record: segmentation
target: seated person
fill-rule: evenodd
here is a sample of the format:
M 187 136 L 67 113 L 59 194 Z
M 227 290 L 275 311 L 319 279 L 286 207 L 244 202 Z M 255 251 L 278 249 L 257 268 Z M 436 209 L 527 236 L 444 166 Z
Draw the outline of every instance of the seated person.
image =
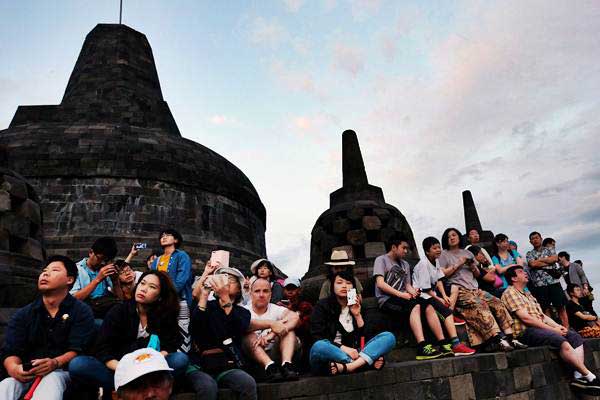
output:
M 311 320 L 311 332 L 315 341 L 310 352 L 310 362 L 311 368 L 315 374 L 325 374 L 334 375 L 353 372 L 362 367 L 368 365 L 372 366 L 376 371 L 384 367 L 384 355 L 390 352 L 396 344 L 396 340 L 393 334 L 389 332 L 381 332 L 362 346 L 364 339 L 363 330 L 365 323 L 362 316 L 360 300 L 356 297 L 356 304 L 348 305 L 348 291 L 353 288 L 354 278 L 350 271 L 340 271 L 332 277 L 332 287 L 330 291 L 332 294 L 329 298 L 320 300 L 316 305 Z
M 283 295 L 283 299 L 277 304 L 284 307 L 285 307 L 299 315 L 299 322 L 295 330 L 295 332 L 302 345 L 302 349 L 301 362 L 304 366 L 308 366 L 308 357 L 310 346 L 312 345 L 312 341 L 310 333 L 310 320 L 313 309 L 312 304 L 307 301 L 301 300 L 302 289 L 300 279 L 292 277 L 288 277 L 284 282 Z
M 572 385 L 586 389 L 600 390 L 600 380 L 584 365 L 584 353 L 583 340 L 579 334 L 558 324 L 544 313 L 536 299 L 531 293 L 524 290 L 528 282 L 529 278 L 521 266 L 514 266 L 507 270 L 505 274 L 510 286 L 503 294 L 502 301 L 513 316 L 513 323 L 515 336 L 524 343 L 530 346 L 539 346 L 548 345 L 560 351 L 559 356 L 575 370 Z
M 483 255 L 487 260 L 489 265 L 493 265 L 492 259 L 487 250 L 480 245 L 480 232 L 478 228 L 469 228 L 467 239 L 469 243 L 465 248 L 467 250 L 472 246 L 476 246 L 480 248 Z
M 549 249 L 554 252 L 555 252 L 556 245 L 556 241 L 553 238 L 549 237 L 545 237 L 542 242 L 542 246 Z
M 264 278 L 258 278 L 251 284 L 251 303 L 245 307 L 251 312 L 251 319 L 248 333 L 244 340 L 245 350 L 252 360 L 264 368 L 266 381 L 271 382 L 290 380 L 297 380 L 299 375 L 292 361 L 295 351 L 299 350 L 300 345 L 294 330 L 299 322 L 298 314 L 271 302 L 271 282 Z M 275 361 L 280 361 L 279 367 Z
M 411 279 L 410 266 L 404 259 L 409 250 L 409 243 L 407 238 L 400 234 L 390 240 L 388 246 L 388 252 L 376 258 L 374 262 L 373 273 L 376 280 L 375 292 L 379 306 L 383 311 L 393 315 L 393 318 L 408 322 L 418 345 L 416 360 L 424 360 L 438 358 L 445 354 L 453 354 L 451 350 L 443 346 L 443 331 L 435 309 L 431 304 L 427 304 L 420 296 L 420 291 L 412 286 Z M 423 320 L 425 320 L 439 342 L 440 348 L 426 342 L 423 330 Z
M 187 253 L 179 248 L 183 245 L 183 238 L 179 232 L 174 229 L 165 229 L 160 232 L 158 237 L 162 250 L 162 254 L 153 261 L 148 269 L 166 272 L 171 279 L 176 290 L 179 300 L 179 313 L 177 321 L 181 338 L 179 350 L 186 353 L 190 350 L 191 344 L 191 339 L 189 335 L 189 327 L 190 309 L 192 302 L 192 285 L 193 279 L 191 259 Z
M 517 265 L 524 266 L 523 260 L 520 254 L 516 251 L 510 250 L 508 238 L 505 234 L 499 233 L 494 238 L 492 242 L 492 262 L 497 274 L 499 275 L 503 283 L 501 290 L 507 289 L 508 284 L 504 276 L 505 271 L 509 268 Z
M 198 304 L 193 309 L 191 319 L 192 350 L 189 354 L 191 366 L 188 370 L 186 378 L 199 399 L 217 399 L 219 387 L 229 388 L 242 399 L 257 399 L 256 383 L 253 377 L 243 370 L 245 362 L 241 353 L 242 341 L 248 330 L 251 316 L 249 311 L 240 305 L 242 298 L 241 290 L 244 278 L 240 271 L 234 268 L 225 267 L 215 268 L 217 264 L 213 266 L 209 262 L 198 282 Z M 214 293 L 214 300 L 209 300 L 210 292 Z
M 331 277 L 337 273 L 351 268 L 355 265 L 355 261 L 349 259 L 347 252 L 344 250 L 333 250 L 332 252 L 330 261 L 324 264 L 328 266 L 327 277 L 323 283 L 319 295 L 319 300 L 327 298 L 331 295 L 330 289 L 331 285 Z M 363 288 L 359 279 L 355 277 L 354 286 L 357 292 L 357 295 L 361 296 Z
M 0 400 L 17 400 L 27 392 L 37 376 L 42 378 L 35 392 L 34 399 L 61 400 L 70 379 L 65 367 L 77 354 L 85 350 L 94 333 L 94 319 L 90 307 L 69 295 L 69 288 L 73 285 L 78 273 L 76 264 L 67 257 L 57 255 L 49 257 L 47 263 L 38 278 L 38 290 L 41 295 L 32 303 L 18 310 L 12 317 L 8 325 L 4 346 L 1 355 L 4 367 L 9 377 L 0 381 Z
M 128 262 L 124 260 L 116 260 L 113 265 L 114 265 L 117 271 L 119 283 L 121 290 L 121 300 L 131 300 L 134 294 L 133 291 L 135 287 L 143 273 L 139 271 L 134 271 Z M 112 287 L 108 289 L 112 291 Z
M 152 348 L 143 348 L 125 355 L 120 361 L 115 372 L 114 382 L 116 393 L 115 400 L 137 400 L 139 399 L 166 400 L 170 399 L 173 387 L 173 377 L 171 373 L 172 370 L 162 354 Z
M 439 269 L 437 261 L 441 253 L 441 247 L 439 241 L 433 237 L 428 237 L 423 240 L 422 245 L 426 256 L 419 261 L 413 271 L 412 284 L 414 288 L 420 291 L 420 300 L 422 305 L 426 304 L 430 304 L 443 319 L 445 328 L 449 336 L 448 342 L 442 344 L 446 350 L 450 350 L 455 356 L 474 354 L 476 351 L 461 343 L 458 337 L 452 312 L 453 311 L 449 308 L 450 300 L 446 293 L 441 280 L 444 276 L 443 272 Z M 436 292 L 436 288 L 442 296 L 440 297 Z M 437 340 L 443 340 L 443 336 Z
M 493 265 L 488 263 L 489 261 L 479 246 L 470 246 L 467 250 L 473 254 L 475 260 L 478 262 L 479 276 L 477 279 L 478 285 L 480 289 L 491 294 L 499 299 L 502 294 L 503 290 L 502 291 L 503 282 L 496 272 L 496 270 Z
M 117 246 L 115 240 L 110 237 L 101 237 L 95 241 L 88 253 L 88 257 L 84 258 L 77 263 L 78 275 L 70 292 L 73 296 L 79 300 L 84 301 L 90 305 L 94 314 L 95 318 L 101 320 L 114 304 L 118 303 L 121 296 L 122 296 L 116 269 L 110 262 L 117 254 Z M 102 321 L 97 321 L 98 326 Z M 112 287 L 112 291 L 108 289 Z
M 475 263 L 472 253 L 462 248 L 461 243 L 461 233 L 455 228 L 447 228 L 442 235 L 442 246 L 444 250 L 439 257 L 439 266 L 444 272 L 450 284 L 458 287 L 458 296 L 456 308 L 467 322 L 467 330 L 471 346 L 476 346 L 485 342 L 485 349 L 489 351 L 512 351 L 515 347 L 525 347 L 512 337 L 512 319 L 501 301 L 487 292 L 480 290 L 476 278 L 480 277 L 480 271 Z
M 271 303 L 277 304 L 283 297 L 283 288 L 281 284 L 276 280 L 275 271 L 274 265 L 266 259 L 258 259 L 251 265 L 250 269 L 253 275 L 250 282 L 253 282 L 259 278 L 265 279 L 269 281 L 271 286 Z
M 176 377 L 184 374 L 188 365 L 188 357 L 183 353 L 177 351 L 181 338 L 179 334 L 177 322 L 179 299 L 168 275 L 160 271 L 147 271 L 142 276 L 139 283 L 136 287 L 134 299 L 115 305 L 106 316 L 101 326 L 96 345 L 96 357 L 88 356 L 79 356 L 72 360 L 69 366 L 69 374 L 80 383 L 91 386 L 101 386 L 104 390 L 105 397 L 110 395 L 113 389 L 113 376 L 121 358 L 125 354 L 144 347 L 156 346 L 166 358 Z
M 585 328 L 596 328 L 600 327 L 600 323 L 597 316 L 590 313 L 584 309 L 580 302 L 581 298 L 584 296 L 582 288 L 578 285 L 572 284 L 567 285 L 567 294 L 571 297 L 566 307 L 567 313 L 569 320 L 569 326 L 574 330 L 581 333 L 584 329 L 586 330 L 585 337 L 598 337 L 597 330 L 590 330 Z

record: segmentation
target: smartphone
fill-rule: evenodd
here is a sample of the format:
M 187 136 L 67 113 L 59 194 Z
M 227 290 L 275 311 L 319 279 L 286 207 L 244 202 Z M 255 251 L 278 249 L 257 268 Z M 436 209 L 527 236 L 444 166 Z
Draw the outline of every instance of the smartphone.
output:
M 28 361 L 28 362 L 23 363 L 22 367 L 24 372 L 31 371 L 29 370 L 33 369 L 33 366 L 31 362 L 32 361 Z
M 283 305 L 288 306 L 290 304 L 290 300 L 286 299 L 282 299 L 281 302 Z
M 347 304 L 348 306 L 355 305 L 357 302 L 357 292 L 355 288 L 351 288 L 353 289 L 348 290 L 347 295 Z
M 136 250 L 145 249 L 147 248 L 147 243 L 143 243 L 139 242 L 141 243 L 136 243 L 135 242 L 134 247 Z
M 210 257 L 211 264 L 214 263 L 218 262 L 220 265 L 220 267 L 229 267 L 229 263 L 230 255 L 229 251 L 221 250 L 216 250 L 211 253 L 211 259 Z

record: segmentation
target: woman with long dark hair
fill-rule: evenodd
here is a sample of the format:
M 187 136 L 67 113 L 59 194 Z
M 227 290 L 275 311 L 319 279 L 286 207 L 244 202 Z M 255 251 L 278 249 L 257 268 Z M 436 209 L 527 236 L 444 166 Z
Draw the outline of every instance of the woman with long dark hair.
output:
M 372 338 L 362 347 L 364 340 L 364 322 L 361 312 L 361 307 L 359 299 L 352 305 L 348 305 L 348 291 L 354 288 L 354 275 L 348 271 L 341 271 L 332 276 L 330 297 L 321 300 L 316 304 L 311 319 L 311 333 L 315 341 L 310 352 L 310 366 L 314 373 L 334 375 L 353 372 L 362 367 L 369 365 L 374 369 L 379 370 L 384 367 L 384 355 L 390 352 L 397 341 L 391 332 L 382 332 Z
M 152 270 L 144 273 L 135 288 L 133 299 L 113 306 L 107 314 L 100 329 L 95 348 L 95 357 L 87 356 L 79 356 L 72 360 L 69 366 L 69 371 L 74 380 L 85 384 L 104 387 L 105 396 L 112 391 L 114 372 L 122 356 L 135 350 L 146 347 L 152 347 L 161 352 L 174 372 L 175 377 L 184 374 L 188 364 L 188 358 L 184 353 L 176 352 L 182 338 L 178 332 L 177 318 L 179 310 L 179 298 L 171 280 L 165 272 Z

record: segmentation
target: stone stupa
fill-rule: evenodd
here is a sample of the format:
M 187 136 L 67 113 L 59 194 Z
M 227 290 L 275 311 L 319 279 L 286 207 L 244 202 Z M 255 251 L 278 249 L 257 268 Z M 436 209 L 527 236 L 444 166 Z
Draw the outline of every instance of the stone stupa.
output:
M 184 238 L 184 249 L 195 259 L 208 260 L 211 251 L 217 248 L 231 250 L 231 264 L 246 270 L 254 259 L 265 256 L 266 211 L 253 185 L 240 169 L 218 154 L 202 145 L 182 137 L 169 108 L 163 98 L 151 48 L 144 34 L 120 24 L 98 24 L 87 36 L 59 105 L 19 106 L 8 128 L 0 132 L 0 143 L 8 147 L 8 167 L 26 178 L 38 194 L 44 218 L 43 232 L 47 251 L 51 254 L 65 254 L 76 259 L 84 256 L 95 239 L 106 235 L 115 237 L 119 246 L 119 255 L 125 257 L 133 242 L 147 242 L 150 248 L 157 248 L 160 228 L 173 227 L 181 232 Z M 141 263 L 149 248 L 136 260 Z
M 310 265 L 303 284 L 311 292 L 325 279 L 322 275 L 327 270 L 324 264 L 329 259 L 333 249 L 342 249 L 347 251 L 355 262 L 355 274 L 365 285 L 372 277 L 372 266 L 374 258 L 385 253 L 387 241 L 399 232 L 410 240 L 412 250 L 407 259 L 412 264 L 419 258 L 412 231 L 405 217 L 397 208 L 385 202 L 382 188 L 369 184 L 356 132 L 347 129 L 342 136 L 342 153 L 343 187 L 330 194 L 330 207 L 317 220 L 312 230 Z

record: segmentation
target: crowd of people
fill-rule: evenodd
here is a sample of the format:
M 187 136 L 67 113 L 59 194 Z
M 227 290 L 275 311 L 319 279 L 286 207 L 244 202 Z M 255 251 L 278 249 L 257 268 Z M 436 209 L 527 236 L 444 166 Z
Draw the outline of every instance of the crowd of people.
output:
M 146 271 L 135 271 L 130 264 L 140 251 L 134 245 L 125 260 L 116 260 L 117 244 L 110 236 L 97 239 L 86 257 L 76 263 L 63 255 L 50 256 L 38 279 L 39 295 L 34 302 L 17 311 L 9 322 L 2 354 L 3 378 L 0 382 L 0 399 L 17 399 L 27 393 L 30 399 L 57 399 L 88 391 L 105 399 L 168 398 L 175 385 L 193 391 L 199 398 L 216 399 L 220 388 L 230 388 L 241 399 L 257 399 L 256 381 L 279 382 L 298 380 L 303 371 L 318 375 L 338 375 L 384 367 L 387 355 L 396 345 L 396 337 L 391 331 L 373 331 L 363 313 L 363 285 L 353 272 L 354 262 L 344 250 L 334 250 L 326 266 L 328 271 L 317 301 L 312 303 L 303 297 L 301 280 L 292 276 L 280 281 L 272 261 L 259 258 L 250 267 L 250 277 L 221 261 L 208 260 L 201 275 L 194 278 L 190 256 L 181 248 L 184 239 L 176 230 L 167 229 L 159 233 L 160 250 L 146 259 Z M 503 234 L 496 235 L 489 247 L 480 244 L 480 232 L 473 228 L 464 236 L 455 228 L 447 228 L 439 239 L 427 236 L 422 243 L 424 257 L 412 268 L 406 259 L 411 249 L 409 240 L 399 234 L 387 242 L 387 252 L 374 259 L 372 283 L 379 308 L 395 326 L 406 327 L 417 342 L 417 361 L 546 345 L 553 347 L 573 370 L 573 385 L 584 390 L 600 390 L 600 380 L 584 365 L 583 337 L 600 337 L 600 324 L 592 306 L 593 290 L 580 261 L 571 262 L 567 251 L 556 252 L 556 242 L 533 231 L 529 236 L 532 247 L 523 258 L 516 243 Z M 468 339 L 462 343 L 456 328 L 464 324 Z

